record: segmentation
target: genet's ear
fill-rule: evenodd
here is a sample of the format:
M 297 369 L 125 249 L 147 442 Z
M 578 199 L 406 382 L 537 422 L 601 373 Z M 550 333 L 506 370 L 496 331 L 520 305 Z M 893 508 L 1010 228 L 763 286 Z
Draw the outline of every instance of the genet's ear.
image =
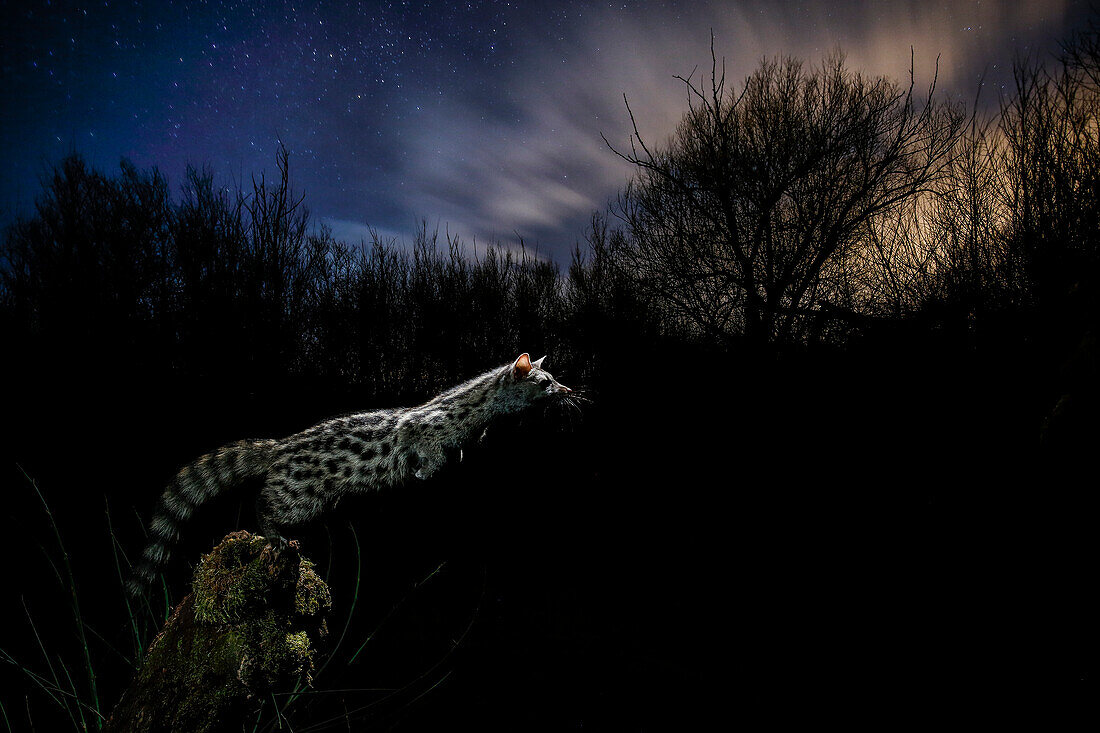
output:
M 547 356 L 544 356 L 539 359 L 532 362 L 532 365 L 537 368 L 542 368 L 542 364 L 546 357 Z
M 529 354 L 523 353 L 516 360 L 512 368 L 512 377 L 515 379 L 522 379 L 531 371 L 532 365 Z

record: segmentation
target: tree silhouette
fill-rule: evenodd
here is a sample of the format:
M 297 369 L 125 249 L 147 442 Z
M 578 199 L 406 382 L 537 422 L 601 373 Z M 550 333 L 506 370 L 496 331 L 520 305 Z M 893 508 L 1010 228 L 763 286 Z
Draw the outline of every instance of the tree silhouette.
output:
M 725 72 L 713 56 L 709 88 L 691 78 L 682 79 L 689 92 L 689 109 L 667 146 L 652 149 L 641 137 L 635 124 L 629 152 L 614 151 L 636 168 L 636 174 L 618 201 L 617 212 L 627 226 L 634 246 L 629 251 L 644 285 L 703 333 L 725 340 L 742 334 L 756 344 L 798 337 L 807 317 L 818 315 L 823 307 L 848 298 L 847 264 L 864 243 L 865 228 L 935 184 L 943 175 L 964 120 L 960 109 L 933 99 L 934 81 L 922 105 L 915 100 L 913 79 L 906 89 L 884 78 L 870 78 L 848 70 L 841 55 L 833 55 L 814 70 L 791 58 L 763 62 L 736 94 L 726 86 Z

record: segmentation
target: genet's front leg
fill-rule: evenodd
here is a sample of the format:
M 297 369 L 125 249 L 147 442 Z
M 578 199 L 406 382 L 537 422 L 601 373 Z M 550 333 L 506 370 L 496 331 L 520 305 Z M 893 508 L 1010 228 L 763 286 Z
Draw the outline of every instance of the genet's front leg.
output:
M 429 478 L 439 470 L 446 462 L 446 457 L 441 449 L 417 450 L 418 466 L 415 475 L 418 479 L 425 480 Z

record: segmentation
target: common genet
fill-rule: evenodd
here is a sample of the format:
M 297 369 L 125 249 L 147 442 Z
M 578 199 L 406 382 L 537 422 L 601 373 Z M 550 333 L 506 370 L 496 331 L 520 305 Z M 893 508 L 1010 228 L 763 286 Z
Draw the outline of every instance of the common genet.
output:
M 557 382 L 542 366 L 544 358 L 532 361 L 525 352 L 510 364 L 489 371 L 440 394 L 421 406 L 398 409 L 383 409 L 334 418 L 281 440 L 249 440 L 230 444 L 184 467 L 164 492 L 150 526 L 150 539 L 129 589 L 136 594 L 147 588 L 167 561 L 183 526 L 203 504 L 216 496 L 251 479 L 263 479 L 257 505 L 261 533 L 273 541 L 283 542 L 283 529 L 315 519 L 342 497 L 403 484 L 410 478 L 428 479 L 455 455 L 461 460 L 462 448 L 481 436 L 492 422 L 505 414 L 521 412 L 549 401 L 570 401 L 571 389 Z

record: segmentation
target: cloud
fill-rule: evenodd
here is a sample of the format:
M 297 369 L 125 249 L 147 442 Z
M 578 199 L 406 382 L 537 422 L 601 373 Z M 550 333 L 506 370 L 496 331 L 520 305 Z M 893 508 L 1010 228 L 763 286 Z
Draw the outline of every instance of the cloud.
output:
M 327 227 L 336 240 L 355 246 L 362 244 L 370 246 L 376 239 L 390 249 L 411 253 L 416 245 L 418 231 L 424 230 L 430 239 L 435 237 L 438 248 L 445 253 L 448 246 L 448 239 L 457 235 L 460 247 L 465 256 L 476 259 L 484 255 L 490 246 L 499 251 L 509 252 L 518 256 L 523 255 L 546 261 L 554 259 L 545 251 L 537 248 L 532 244 L 493 238 L 479 238 L 461 235 L 459 229 L 452 224 L 438 219 L 433 222 L 425 220 L 410 225 L 409 230 L 381 228 L 360 221 L 322 217 L 317 220 L 318 225 Z
M 561 261 L 593 211 L 604 209 L 628 178 L 631 169 L 608 149 L 600 133 L 622 149 L 628 146 L 631 124 L 622 98 L 625 93 L 644 137 L 651 143 L 664 143 L 686 109 L 686 88 L 674 75 L 689 76 L 697 67 L 709 75 L 711 31 L 717 54 L 724 60 L 728 81 L 738 84 L 765 58 L 789 53 L 814 63 L 838 47 L 846 52 L 850 68 L 906 80 L 913 47 L 919 89 L 931 82 L 939 56 L 939 90 L 972 100 L 981 74 L 994 81 L 1008 80 L 1014 47 L 1047 46 L 1065 24 L 1066 3 L 970 2 L 898 2 L 836 2 L 795 9 L 772 3 L 668 3 L 655 10 L 591 10 L 551 33 L 536 25 L 537 17 L 512 29 L 516 65 L 480 80 L 489 92 L 451 95 L 425 122 L 399 130 L 408 150 L 393 175 L 402 181 L 401 198 L 393 203 L 414 217 L 427 215 L 450 224 L 450 230 L 480 241 L 534 239 Z
M 371 244 L 376 236 L 383 243 L 393 242 L 404 247 L 407 234 L 401 231 L 376 227 L 360 221 L 327 217 L 322 217 L 317 221 L 330 229 L 333 237 L 338 240 L 357 245 L 362 242 Z M 410 240 L 407 246 L 411 246 Z

